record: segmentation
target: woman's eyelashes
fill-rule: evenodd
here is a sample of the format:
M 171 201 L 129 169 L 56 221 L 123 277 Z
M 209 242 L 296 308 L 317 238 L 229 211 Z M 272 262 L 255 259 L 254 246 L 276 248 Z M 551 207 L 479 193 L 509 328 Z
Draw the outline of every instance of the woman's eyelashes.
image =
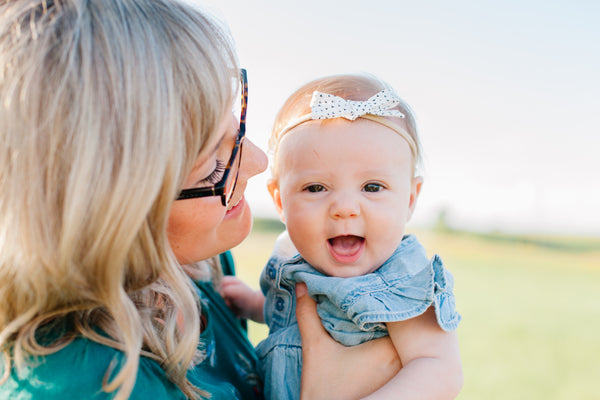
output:
M 203 186 L 214 185 L 220 182 L 225 171 L 226 167 L 224 162 L 218 159 L 217 158 L 215 169 L 205 178 L 199 181 L 198 183 Z

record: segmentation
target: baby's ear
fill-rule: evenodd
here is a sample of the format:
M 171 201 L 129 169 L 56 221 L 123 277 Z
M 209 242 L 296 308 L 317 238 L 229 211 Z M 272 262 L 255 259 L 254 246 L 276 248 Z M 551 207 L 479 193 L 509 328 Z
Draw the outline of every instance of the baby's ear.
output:
M 285 223 L 285 219 L 282 206 L 278 180 L 271 178 L 267 180 L 267 187 L 272 199 L 275 206 L 282 222 Z
M 411 218 L 414 211 L 416 207 L 417 200 L 421 190 L 423 182 L 423 178 L 421 176 L 417 176 L 412 179 L 411 187 L 411 191 L 409 203 L 409 207 L 408 220 Z

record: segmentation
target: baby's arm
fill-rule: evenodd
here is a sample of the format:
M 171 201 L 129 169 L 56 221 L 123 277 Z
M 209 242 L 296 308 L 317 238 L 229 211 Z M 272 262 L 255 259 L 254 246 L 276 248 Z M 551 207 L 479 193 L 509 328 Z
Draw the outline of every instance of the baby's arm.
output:
M 265 300 L 263 293 L 259 290 L 253 290 L 238 278 L 234 276 L 223 276 L 221 283 L 220 292 L 226 303 L 234 312 L 239 317 L 244 318 L 248 318 L 256 322 L 265 323 L 264 319 L 263 308 Z
M 425 313 L 409 320 L 391 323 L 387 324 L 390 337 L 400 357 L 403 367 L 395 377 L 374 393 L 366 398 L 370 400 L 381 399 L 454 399 L 461 390 L 463 382 L 462 369 L 457 336 L 456 332 L 444 332 L 437 323 L 434 308 L 429 308 Z

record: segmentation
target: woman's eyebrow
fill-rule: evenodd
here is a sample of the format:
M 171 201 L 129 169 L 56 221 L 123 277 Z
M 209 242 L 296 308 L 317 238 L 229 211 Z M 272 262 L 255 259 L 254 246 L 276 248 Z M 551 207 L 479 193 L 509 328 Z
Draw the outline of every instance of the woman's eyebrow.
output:
M 217 152 L 218 149 L 222 143 L 226 135 L 227 134 L 221 136 L 221 137 L 210 152 L 206 155 L 209 156 Z M 199 155 L 202 154 L 202 150 L 200 150 Z
M 216 153 L 218 149 L 222 143 L 224 139 L 227 134 L 223 135 L 221 137 L 214 147 L 210 154 Z
M 211 152 L 209 154 L 211 155 L 217 152 L 218 149 L 227 136 L 230 134 L 229 129 L 228 131 L 224 133 L 215 145 Z

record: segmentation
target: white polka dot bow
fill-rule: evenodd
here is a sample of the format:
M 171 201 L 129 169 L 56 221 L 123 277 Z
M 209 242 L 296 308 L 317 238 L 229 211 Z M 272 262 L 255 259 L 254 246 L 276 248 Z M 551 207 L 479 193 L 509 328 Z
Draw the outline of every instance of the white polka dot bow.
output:
M 400 101 L 397 95 L 391 90 L 384 90 L 364 101 L 358 101 L 346 100 L 337 96 L 316 91 L 314 93 L 310 104 L 311 108 L 311 119 L 326 119 L 342 117 L 350 120 L 354 120 L 359 117 L 368 114 L 382 116 L 395 116 L 405 118 L 404 114 L 397 110 L 390 110 L 394 107 L 399 104 Z

